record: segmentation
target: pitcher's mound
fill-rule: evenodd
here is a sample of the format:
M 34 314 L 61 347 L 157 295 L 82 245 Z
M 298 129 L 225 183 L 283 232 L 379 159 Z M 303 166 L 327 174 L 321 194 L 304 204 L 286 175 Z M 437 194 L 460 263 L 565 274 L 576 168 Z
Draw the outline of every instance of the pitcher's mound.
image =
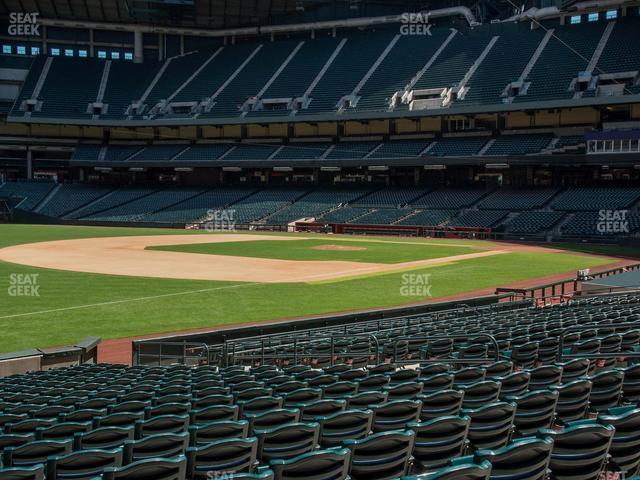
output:
M 354 246 L 338 245 L 320 245 L 311 248 L 315 250 L 330 251 L 357 251 L 366 250 L 365 247 Z

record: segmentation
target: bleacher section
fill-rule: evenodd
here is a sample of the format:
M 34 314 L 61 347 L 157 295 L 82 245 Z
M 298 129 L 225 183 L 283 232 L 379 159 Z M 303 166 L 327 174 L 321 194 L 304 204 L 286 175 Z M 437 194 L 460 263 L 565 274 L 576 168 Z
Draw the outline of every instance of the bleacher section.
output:
M 482 154 L 491 156 L 512 155 L 523 155 L 527 154 L 538 153 L 549 145 L 553 137 L 551 134 L 542 134 L 540 135 L 504 135 L 497 137 L 493 144 Z
M 622 235 L 635 235 L 640 232 L 637 205 L 640 200 L 640 189 L 634 187 L 544 188 L 502 188 L 491 191 L 479 188 L 374 187 L 358 185 L 350 188 L 313 186 L 262 189 L 258 186 L 184 188 L 134 187 L 114 187 L 95 185 L 71 184 L 56 185 L 51 182 L 8 182 L 0 186 L 0 196 L 14 197 L 19 209 L 65 219 L 79 219 L 86 222 L 149 223 L 184 224 L 204 223 L 208 213 L 225 209 L 235 224 L 244 225 L 259 222 L 267 225 L 282 226 L 302 218 L 315 218 L 316 222 L 330 224 L 385 225 L 455 228 L 490 228 L 504 235 L 554 235 L 590 238 L 616 238 Z M 614 221 L 618 227 L 598 228 L 602 223 Z M 226 144 L 211 144 L 215 149 Z M 209 145 L 202 145 L 204 154 Z
M 233 204 L 228 211 L 230 219 L 237 224 L 247 224 L 257 222 L 263 218 L 283 208 L 292 203 L 307 193 L 307 190 L 301 189 L 267 189 L 259 191 L 245 199 Z
M 487 193 L 485 190 L 475 189 L 445 188 L 441 188 L 429 193 L 412 203 L 411 206 L 420 208 L 420 207 L 432 209 L 459 209 L 468 207 L 476 202 Z
M 505 230 L 507 233 L 520 234 L 535 234 L 545 230 L 549 230 L 563 218 L 563 214 L 560 212 L 538 211 L 534 212 L 522 212 L 506 223 Z
M 402 139 L 397 137 L 387 141 L 345 141 L 334 143 L 323 141 L 311 141 L 282 143 L 198 143 L 194 144 L 180 143 L 157 143 L 146 145 L 107 144 L 104 157 L 100 159 L 102 144 L 80 143 L 76 147 L 71 159 L 75 162 L 120 162 L 126 160 L 150 163 L 169 160 L 183 164 L 214 161 L 223 156 L 228 160 L 333 160 L 381 159 L 390 161 L 434 156 L 461 157 L 478 155 L 487 142 L 493 142 L 482 155 L 487 156 L 523 155 L 543 152 L 553 139 L 558 139 L 554 151 L 584 142 L 584 137 L 555 137 L 550 134 L 530 134 L 526 135 L 504 135 L 493 138 L 487 137 L 449 137 L 438 139 Z M 233 148 L 233 152 L 226 152 Z
M 367 225 L 392 225 L 413 213 L 415 211 L 410 208 L 382 208 L 373 210 L 366 214 L 350 221 L 348 223 Z
M 630 187 L 626 188 L 571 188 L 559 194 L 555 200 L 551 205 L 553 209 L 564 211 L 582 211 L 608 209 L 623 209 L 628 208 L 640 200 L 640 190 L 637 188 Z
M 493 226 L 505 217 L 510 212 L 503 210 L 489 210 L 485 211 L 475 210 L 472 210 L 465 212 L 448 222 L 447 226 L 460 227 L 473 227 L 488 228 Z
M 37 212 L 41 214 L 53 217 L 61 217 L 95 201 L 108 193 L 111 189 L 100 186 L 85 185 L 79 184 L 63 184 L 47 202 Z
M 88 112 L 88 105 L 96 101 L 101 79 L 105 65 L 104 61 L 93 59 L 80 60 L 60 57 L 54 58 L 39 96 L 43 101 L 41 110 L 32 113 L 33 118 L 65 118 L 78 120 L 91 118 L 92 114 Z
M 153 213 L 183 202 L 202 193 L 204 189 L 197 189 L 183 188 L 181 189 L 165 189 L 145 195 L 137 199 L 122 205 L 90 215 L 86 215 L 82 217 L 95 221 L 120 222 L 144 222 L 147 216 Z
M 488 137 L 449 137 L 438 140 L 434 145 L 427 153 L 428 156 L 470 156 L 478 154 L 489 139 Z
M 102 212 L 133 202 L 158 190 L 158 188 L 124 188 L 117 189 L 95 202 L 67 215 L 68 218 L 77 219 L 81 218 L 85 219 L 89 219 L 96 215 L 98 215 Z
M 184 201 L 145 216 L 143 221 L 148 222 L 186 224 L 211 220 L 209 217 L 212 212 L 226 207 L 252 194 L 254 190 L 250 188 L 219 188 L 196 195 Z
M 528 210 L 543 207 L 559 190 L 551 188 L 538 188 L 536 189 L 501 189 L 489 195 L 479 202 L 478 206 L 480 209 L 509 210 Z
M 599 212 L 577 212 L 560 228 L 563 235 L 580 237 L 589 236 L 595 237 L 603 235 L 616 236 L 637 232 L 640 228 L 640 214 L 629 212 L 613 217 L 601 216 Z M 610 219 L 615 218 L 615 220 Z
M 632 477 L 640 464 L 637 434 L 640 371 L 634 360 L 639 344 L 640 297 L 634 294 L 573 300 L 560 306 L 533 308 L 527 302 L 378 320 L 260 337 L 242 338 L 211 346 L 199 365 L 125 365 L 88 364 L 0 378 L 2 477 L 44 479 L 44 473 L 105 480 L 116 478 L 196 480 L 212 475 L 279 480 L 294 478 L 376 480 L 473 479 L 505 478 L 538 478 L 540 472 L 555 479 L 595 480 L 613 475 Z M 562 360 L 566 353 L 577 354 L 579 358 Z M 575 328 L 574 334 L 565 335 L 566 328 Z M 265 356 L 264 338 L 270 345 Z M 607 359 L 591 358 L 606 353 Z M 376 458 L 372 474 L 371 456 Z
M 404 188 L 385 188 L 359 199 L 351 204 L 354 206 L 389 207 L 395 208 L 412 202 L 425 194 L 430 190 L 424 189 L 408 187 Z
M 421 210 L 397 223 L 398 225 L 421 226 L 433 226 L 433 227 L 445 225 L 448 220 L 455 215 L 455 211 L 439 210 Z
M 330 210 L 337 208 L 342 204 L 346 204 L 367 194 L 369 190 L 359 189 L 351 190 L 320 190 L 312 192 L 290 205 L 270 216 L 266 221 L 270 224 L 285 224 L 303 218 L 313 218 L 320 217 Z
M 142 66 L 112 61 L 104 97 L 109 110 L 98 117 L 109 121 L 116 118 L 138 120 L 168 117 L 185 120 L 203 118 L 303 116 L 313 114 L 341 114 L 388 111 L 391 97 L 416 80 L 411 89 L 454 88 L 467 76 L 465 92 L 451 104 L 463 106 L 504 104 L 504 89 L 523 74 L 546 32 L 543 28 L 530 29 L 529 23 L 482 25 L 472 29 L 460 28 L 438 57 L 434 58 L 435 53 L 452 32 L 445 26 L 432 26 L 431 35 L 400 35 L 394 26 L 357 31 L 342 31 L 334 38 L 320 33 L 317 38 L 267 40 L 262 43 L 251 41 L 192 52 L 171 59 L 160 76 L 155 75 L 164 67 L 164 63 L 150 61 Z M 514 99 L 516 103 L 568 99 L 574 98 L 571 81 L 587 67 L 610 21 L 601 20 L 577 25 L 550 23 L 544 27 L 554 32 L 524 81 L 526 85 Z M 105 60 L 55 57 L 39 97 L 44 102 L 42 111 L 33 113 L 34 119 L 65 118 L 79 120 L 92 118 L 86 111 L 88 103 L 95 101 Z M 636 16 L 618 18 L 593 74 L 637 71 L 640 67 L 633 40 L 640 21 Z M 292 110 L 282 103 L 252 111 L 242 111 L 241 107 L 247 99 L 301 99 L 308 91 L 307 105 L 298 105 Z M 45 61 L 36 58 L 21 94 L 21 100 L 31 96 Z M 149 95 L 144 99 L 145 109 L 141 115 L 125 115 L 127 105 L 140 99 L 150 86 Z M 184 111 L 171 114 L 155 108 L 162 101 L 167 99 L 187 107 Z M 470 69 L 494 37 L 495 43 L 473 74 Z M 356 98 L 345 105 L 340 105 L 340 99 L 354 93 Z M 625 94 L 638 93 L 638 87 L 629 84 Z M 25 112 L 15 107 L 11 115 L 24 116 Z M 401 112 L 409 108 L 401 102 L 396 109 Z M 588 90 L 582 97 L 589 99 L 596 94 Z M 381 60 L 382 55 L 393 40 L 395 44 Z M 426 71 L 418 79 L 418 73 L 428 64 Z M 329 61 L 341 43 L 341 50 Z M 303 41 L 295 55 L 290 56 Z
M 47 196 L 56 185 L 51 182 L 33 182 L 19 181 L 0 184 L 0 196 L 9 198 L 14 197 L 17 201 L 13 204 L 16 208 L 27 211 L 30 211 L 37 207 Z

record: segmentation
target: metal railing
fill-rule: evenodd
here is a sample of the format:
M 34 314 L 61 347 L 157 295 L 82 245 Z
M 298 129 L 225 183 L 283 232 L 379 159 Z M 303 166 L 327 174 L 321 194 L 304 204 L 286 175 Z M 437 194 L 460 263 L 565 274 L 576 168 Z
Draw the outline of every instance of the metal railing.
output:
M 208 364 L 212 363 L 212 350 L 210 346 L 204 343 L 174 342 L 154 341 L 136 345 L 133 357 L 133 365 L 167 365 L 179 363 L 187 365 L 191 365 Z
M 484 333 L 477 334 L 434 335 L 426 336 L 421 336 L 403 337 L 395 339 L 393 346 L 393 352 L 392 363 L 449 363 L 454 364 L 465 363 L 486 363 L 492 360 L 488 358 L 470 357 L 465 358 L 453 357 L 448 358 L 444 357 L 440 357 L 432 359 L 398 359 L 399 345 L 406 341 L 408 349 L 410 342 L 424 340 L 424 343 L 428 345 L 430 341 L 447 340 L 466 340 L 471 339 L 486 338 L 493 347 L 493 361 L 500 361 L 500 349 L 498 341 L 493 335 Z
M 576 325 L 564 328 L 559 337 L 557 358 L 559 363 L 565 360 L 582 359 L 582 358 L 593 359 L 608 359 L 613 358 L 615 359 L 623 357 L 628 358 L 640 358 L 640 352 L 624 352 L 620 351 L 616 352 L 598 353 L 564 353 L 565 345 L 565 339 L 569 333 L 573 333 L 586 330 L 591 330 L 601 328 L 626 328 L 629 330 L 636 329 L 640 329 L 640 322 L 626 322 L 622 323 L 611 323 L 599 325 Z
M 244 348 L 238 351 L 236 342 L 224 346 L 222 350 L 223 366 L 242 364 L 247 362 L 264 364 L 270 362 L 282 362 L 287 361 L 289 365 L 297 365 L 301 360 L 309 362 L 314 360 L 318 363 L 325 363 L 324 359 L 328 359 L 329 365 L 333 366 L 337 357 L 375 357 L 376 364 L 379 363 L 380 346 L 378 338 L 372 334 L 347 334 L 343 335 L 331 335 L 324 338 L 300 339 L 295 336 L 289 344 L 275 346 L 267 345 L 265 339 L 260 340 L 261 346 L 257 348 Z M 368 353 L 356 351 L 352 353 L 348 351 L 336 351 L 336 341 L 340 339 L 360 339 L 367 339 L 370 347 Z M 314 352 L 313 348 L 324 344 L 328 341 L 328 353 L 322 352 Z M 291 352 L 278 351 L 278 348 L 282 349 L 289 348 Z M 270 350 L 275 348 L 275 352 Z

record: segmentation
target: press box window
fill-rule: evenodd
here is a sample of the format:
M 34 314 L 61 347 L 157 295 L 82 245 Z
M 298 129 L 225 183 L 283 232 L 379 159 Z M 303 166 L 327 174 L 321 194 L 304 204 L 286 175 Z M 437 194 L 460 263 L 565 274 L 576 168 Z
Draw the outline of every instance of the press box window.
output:
M 12 53 L 12 49 L 11 45 L 3 45 L 2 48 L 2 53 L 5 54 L 10 54 Z
M 60 49 L 58 48 L 51 48 L 51 55 L 54 56 L 59 56 L 60 54 Z
M 606 19 L 608 20 L 612 20 L 617 18 L 617 10 L 611 10 L 606 12 Z
M 16 50 L 18 55 L 26 55 L 26 47 L 24 46 L 17 46 Z
M 86 58 L 88 55 L 88 54 L 87 50 L 79 50 L 78 52 L 78 56 L 82 58 Z
M 31 47 L 31 55 L 39 55 L 40 53 L 40 47 L 33 46 L 35 47 Z
M 65 53 L 64 51 L 66 57 L 73 57 L 74 53 L 73 49 L 65 49 Z
M 594 22 L 599 20 L 599 14 L 597 13 L 589 13 L 588 17 L 588 21 L 590 22 Z
M 120 53 L 118 52 L 111 52 L 111 58 L 115 60 L 118 60 L 120 57 Z
M 102 59 L 106 59 L 107 57 L 106 51 L 98 51 L 98 58 Z
M 573 25 L 582 23 L 581 22 L 581 16 L 577 15 L 578 16 L 572 16 L 570 19 L 570 23 Z
M 133 60 L 133 54 L 130 52 L 125 52 L 124 57 L 125 60 Z

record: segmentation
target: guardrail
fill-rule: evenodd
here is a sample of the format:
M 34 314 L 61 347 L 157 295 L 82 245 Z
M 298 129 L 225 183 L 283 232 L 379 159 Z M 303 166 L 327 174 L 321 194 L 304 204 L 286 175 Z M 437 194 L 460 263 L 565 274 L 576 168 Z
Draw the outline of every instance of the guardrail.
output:
M 496 294 L 512 294 L 515 298 L 524 299 L 526 298 L 535 299 L 555 297 L 564 297 L 577 291 L 580 280 L 576 278 L 568 278 L 561 280 L 538 285 L 533 287 L 525 288 L 497 287 L 495 291 Z M 640 263 L 631 265 L 624 267 L 618 267 L 600 272 L 590 274 L 590 279 L 594 279 L 601 278 L 621 273 L 627 271 L 640 269 Z
M 440 357 L 432 359 L 398 359 L 398 346 L 403 342 L 407 342 L 407 346 L 410 341 L 423 340 L 427 345 L 429 341 L 446 340 L 450 339 L 454 340 L 458 339 L 481 338 L 487 338 L 493 347 L 493 360 L 496 362 L 500 360 L 500 350 L 499 345 L 495 337 L 489 334 L 482 333 L 478 334 L 441 335 L 403 337 L 397 339 L 393 346 L 393 352 L 392 363 L 449 363 L 455 364 L 462 363 L 486 363 L 491 360 L 487 358 L 470 357 L 466 358 L 453 357 L 449 358 L 445 357 Z
M 577 332 L 584 330 L 598 329 L 598 326 L 590 325 L 577 325 L 564 328 L 559 336 L 558 353 L 558 362 L 569 360 L 585 358 L 592 359 L 606 359 L 613 358 L 615 359 L 623 357 L 628 358 L 640 358 L 640 352 L 621 352 L 599 353 L 564 353 L 565 343 L 565 339 L 568 333 Z M 601 327 L 614 328 L 621 328 L 640 329 L 640 322 L 627 322 L 623 323 L 612 323 L 600 325 Z

